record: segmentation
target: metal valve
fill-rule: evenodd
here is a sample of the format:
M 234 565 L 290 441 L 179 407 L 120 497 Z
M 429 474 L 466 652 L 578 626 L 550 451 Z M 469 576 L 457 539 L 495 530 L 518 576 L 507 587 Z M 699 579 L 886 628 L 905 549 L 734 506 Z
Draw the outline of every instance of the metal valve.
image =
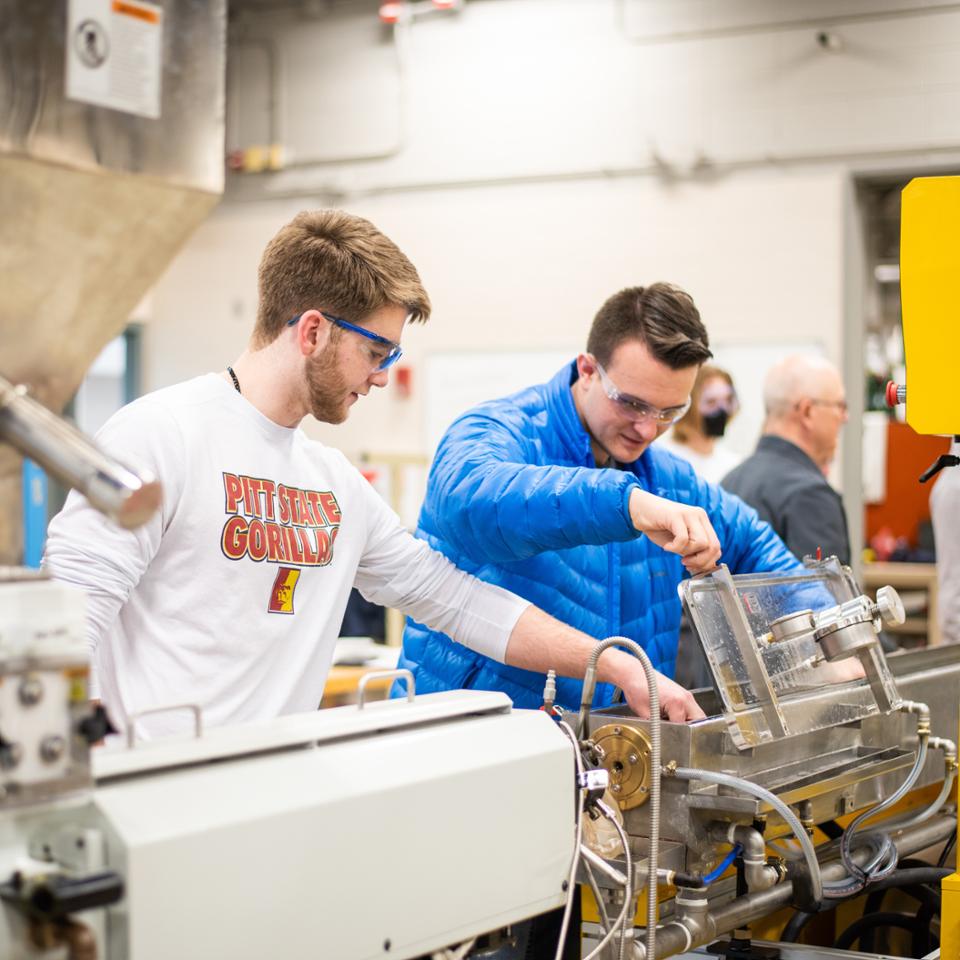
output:
M 865 596 L 860 596 L 837 607 L 822 611 L 814 615 L 815 626 L 814 639 L 819 643 L 826 660 L 833 661 L 858 655 L 877 643 L 882 620 L 892 624 L 902 624 L 906 617 L 901 598 L 892 586 L 884 586 L 878 590 L 876 603 Z
M 890 625 L 902 625 L 906 620 L 904 605 L 896 590 L 889 584 L 878 589 L 876 597 L 875 613 Z

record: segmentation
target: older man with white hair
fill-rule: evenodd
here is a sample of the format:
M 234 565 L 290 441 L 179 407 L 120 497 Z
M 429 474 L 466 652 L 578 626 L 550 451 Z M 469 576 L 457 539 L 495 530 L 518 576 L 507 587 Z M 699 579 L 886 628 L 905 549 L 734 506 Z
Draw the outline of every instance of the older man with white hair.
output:
M 785 358 L 769 370 L 764 385 L 765 425 L 755 453 L 722 479 L 722 486 L 756 508 L 761 518 L 771 525 L 795 556 L 816 555 L 818 547 L 824 556 L 836 555 L 843 563 L 850 563 L 850 547 L 846 516 L 840 494 L 829 485 L 825 476 L 835 455 L 840 429 L 848 419 L 844 387 L 837 369 L 823 358 L 798 353 Z

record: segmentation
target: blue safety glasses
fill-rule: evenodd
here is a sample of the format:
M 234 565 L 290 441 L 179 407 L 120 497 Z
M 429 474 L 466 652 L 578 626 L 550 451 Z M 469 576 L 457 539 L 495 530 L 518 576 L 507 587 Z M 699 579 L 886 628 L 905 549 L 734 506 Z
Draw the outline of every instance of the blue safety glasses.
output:
M 326 320 L 343 329 L 356 333 L 370 341 L 368 347 L 375 370 L 379 372 L 387 369 L 397 361 L 402 354 L 401 346 L 397 343 L 353 323 L 323 311 L 318 311 Z M 302 314 L 293 317 L 287 323 L 288 327 L 298 324 Z

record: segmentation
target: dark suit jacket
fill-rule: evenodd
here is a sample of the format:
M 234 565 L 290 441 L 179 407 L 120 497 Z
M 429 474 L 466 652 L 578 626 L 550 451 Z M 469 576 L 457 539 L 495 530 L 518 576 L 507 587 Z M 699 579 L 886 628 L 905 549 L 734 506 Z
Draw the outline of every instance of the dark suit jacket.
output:
M 819 546 L 824 558 L 835 554 L 845 565 L 850 562 L 850 545 L 845 512 L 840 495 L 833 489 L 812 459 L 793 443 L 777 436 L 768 435 L 761 437 L 755 453 L 724 477 L 720 484 L 756 509 L 762 519 L 770 523 L 793 554 L 801 560 L 805 554 L 815 556 Z

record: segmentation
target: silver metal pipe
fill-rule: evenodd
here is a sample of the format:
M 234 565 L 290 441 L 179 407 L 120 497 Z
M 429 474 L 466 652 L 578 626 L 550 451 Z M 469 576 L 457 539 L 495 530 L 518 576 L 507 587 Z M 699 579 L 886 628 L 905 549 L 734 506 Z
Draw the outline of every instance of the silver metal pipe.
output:
M 753 892 L 769 888 L 783 879 L 785 874 L 780 868 L 766 863 L 766 843 L 762 834 L 752 826 L 719 821 L 710 825 L 708 832 L 710 838 L 719 843 L 740 844 L 742 848 L 742 860 L 744 867 L 744 874 L 748 889 Z
M 812 895 L 815 900 L 821 899 L 822 895 L 820 871 L 812 841 L 792 810 L 776 795 L 752 782 L 739 777 L 712 771 L 678 767 L 670 773 L 678 779 L 700 781 L 730 787 L 763 800 L 777 811 L 791 829 L 801 845 L 810 875 L 810 879 L 813 886 Z
M 767 890 L 735 899 L 710 911 L 713 921 L 714 937 L 768 915 L 789 904 L 792 896 L 792 881 L 788 880 Z M 908 856 L 944 841 L 956 830 L 957 822 L 955 817 L 941 817 L 940 819 L 905 829 L 894 839 L 899 857 Z M 697 942 L 690 943 L 690 932 L 679 923 L 667 923 L 659 929 L 655 957 L 659 960 L 701 945 Z M 835 861 L 821 867 L 821 875 L 824 880 L 838 880 L 847 874 L 843 862 Z M 645 960 L 647 954 L 642 944 L 634 943 L 633 960 Z M 868 851 L 858 851 L 853 856 L 862 861 L 868 856 Z
M 708 942 L 716 937 L 716 923 L 710 912 L 707 890 L 703 889 L 685 889 L 678 891 L 675 901 L 676 924 L 681 928 L 675 931 L 675 935 L 683 935 L 685 930 L 685 942 L 692 943 Z
M 755 895 L 750 895 L 719 907 L 714 913 L 718 931 L 728 931 L 742 924 L 741 916 L 747 920 L 753 920 L 789 903 L 792 891 L 792 882 L 787 882 Z M 956 828 L 956 818 L 945 818 L 938 821 L 924 824 L 912 829 L 905 830 L 900 837 L 894 840 L 900 858 L 919 852 L 948 838 Z M 842 861 L 835 861 L 820 868 L 824 880 L 837 880 L 843 877 L 846 871 Z M 868 850 L 861 855 L 865 858 L 868 854 Z M 762 912 L 757 911 L 762 906 Z
M 928 749 L 939 749 L 944 752 L 945 764 L 945 778 L 940 792 L 936 798 L 929 806 L 914 814 L 902 820 L 895 822 L 892 826 L 899 828 L 916 825 L 929 819 L 943 807 L 951 792 L 957 772 L 957 748 L 953 741 L 945 738 L 931 737 L 928 742 Z
M 778 867 L 767 864 L 765 843 L 762 834 L 753 827 L 739 824 L 733 826 L 732 835 L 733 841 L 741 844 L 743 851 L 744 874 L 748 889 L 752 892 L 764 890 L 782 881 L 785 875 Z
M 122 527 L 130 529 L 141 525 L 149 519 L 160 506 L 162 493 L 160 484 L 150 474 L 139 475 L 97 448 L 92 441 L 74 427 L 28 396 L 24 386 L 14 386 L 0 375 L 0 439 L 8 442 L 24 455 L 35 461 L 59 480 L 83 493 L 93 506 L 114 520 Z
M 656 883 L 660 824 L 661 753 L 660 705 L 656 673 L 648 656 L 639 644 L 627 637 L 615 636 L 603 640 L 592 650 L 586 666 L 578 728 L 578 735 L 582 736 L 587 730 L 587 718 L 592 701 L 597 675 L 597 664 L 602 653 L 611 647 L 620 646 L 625 648 L 641 661 L 649 691 L 649 709 L 650 759 L 649 826 L 648 833 L 649 843 L 647 885 L 647 917 L 656 919 L 658 902 Z M 651 957 L 656 955 L 657 926 L 655 920 L 646 926 L 646 951 Z M 631 872 L 628 859 L 628 879 Z

